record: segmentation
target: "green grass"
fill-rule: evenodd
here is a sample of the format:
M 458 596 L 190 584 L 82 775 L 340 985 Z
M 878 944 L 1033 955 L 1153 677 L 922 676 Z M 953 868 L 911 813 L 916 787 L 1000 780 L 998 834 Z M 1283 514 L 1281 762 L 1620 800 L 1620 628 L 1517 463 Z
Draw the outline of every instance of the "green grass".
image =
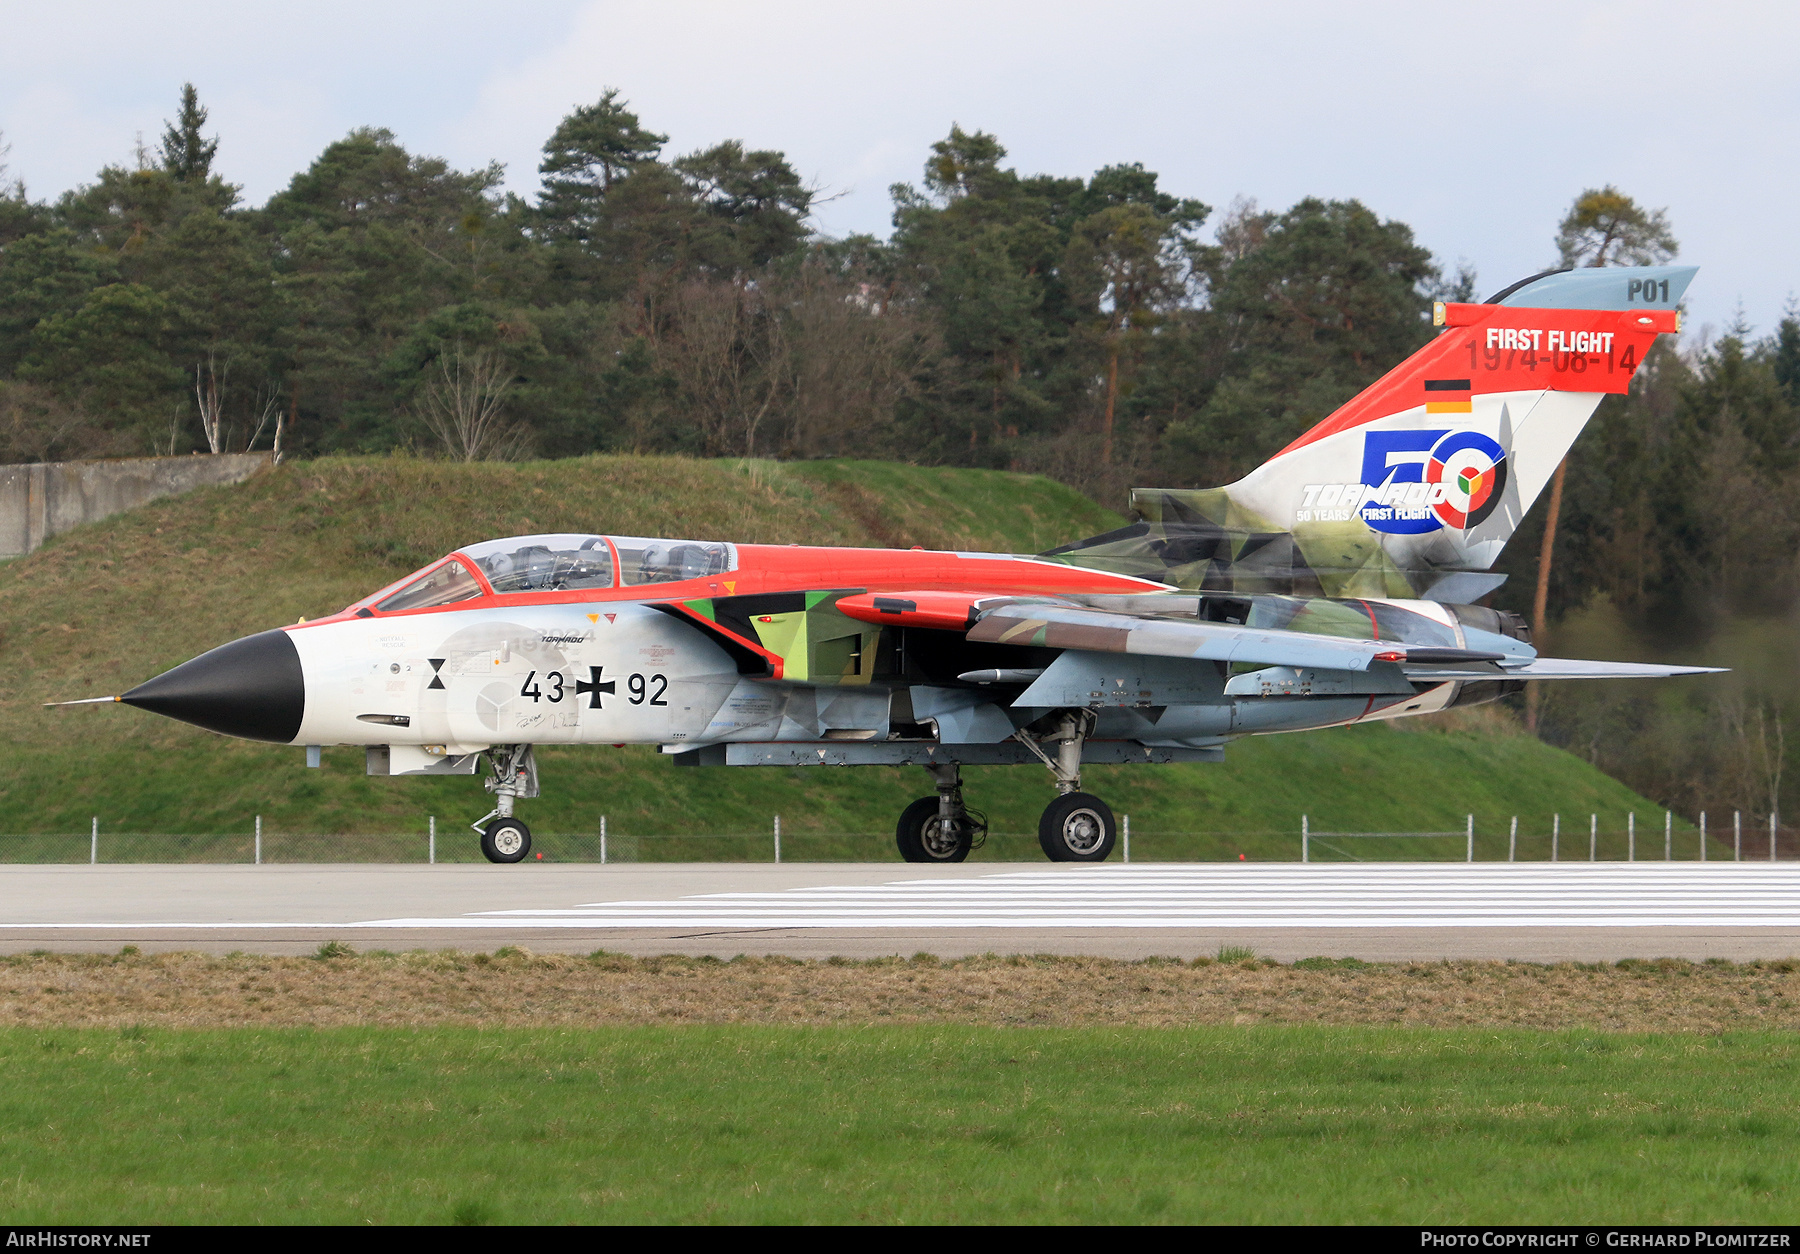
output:
M 117 693 L 208 648 L 245 634 L 333 611 L 456 546 L 482 537 L 558 529 L 764 541 L 1037 551 L 1123 521 L 1067 487 L 1037 476 L 849 461 L 788 464 L 597 456 L 516 466 L 355 457 L 285 465 L 239 486 L 196 490 L 63 535 L 32 556 L 0 565 L 0 648 L 10 680 L 0 691 L 0 797 L 10 831 L 71 834 L 54 856 L 85 860 L 89 817 L 99 816 L 103 838 L 117 832 L 212 834 L 241 847 L 259 813 L 272 833 L 414 833 L 422 843 L 428 814 L 438 815 L 442 858 L 473 854 L 465 824 L 489 808 L 477 780 L 365 778 L 360 749 L 326 749 L 324 771 L 306 771 L 300 750 L 226 740 L 149 714 L 112 706 L 43 711 L 40 701 Z M 1631 808 L 1652 826 L 1654 806 L 1578 759 L 1520 735 L 1501 718 L 1443 726 L 1402 725 L 1255 738 L 1232 745 L 1225 765 L 1092 768 L 1086 786 L 1132 817 L 1134 858 L 1294 858 L 1301 813 L 1323 830 L 1455 829 L 1476 812 L 1479 857 L 1504 856 L 1507 818 L 1518 813 L 1527 832 L 1521 856 L 1545 857 L 1550 814 L 1600 814 L 1617 831 Z M 891 857 L 891 823 L 906 803 L 928 790 L 921 770 L 677 769 L 650 749 L 585 748 L 543 751 L 544 796 L 523 809 L 535 830 L 591 833 L 604 813 L 616 834 L 755 833 L 739 841 L 642 841 L 641 857 L 766 858 L 769 820 L 781 813 L 789 859 Z M 988 811 L 996 835 L 977 857 L 1037 859 L 1036 818 L 1052 794 L 1041 769 L 969 771 L 970 804 Z M 13 842 L 0 859 L 33 856 Z
M 1789 1223 L 1800 1177 L 1797 1045 L 1790 1035 L 1671 1036 L 1377 1028 L 1009 1029 L 878 1027 L 808 1028 L 53 1030 L 0 1031 L 0 1132 L 10 1224 L 620 1222 Z

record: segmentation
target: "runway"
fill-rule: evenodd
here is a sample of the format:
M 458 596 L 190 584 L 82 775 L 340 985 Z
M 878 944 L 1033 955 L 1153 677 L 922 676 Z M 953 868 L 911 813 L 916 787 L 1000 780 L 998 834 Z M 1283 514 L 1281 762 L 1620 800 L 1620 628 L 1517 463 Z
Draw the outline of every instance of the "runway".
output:
M 943 868 L 890 864 L 646 864 L 619 866 L 11 866 L 0 869 L 0 951 L 156 949 L 298 953 L 333 938 L 364 948 L 492 949 L 511 944 L 540 950 L 859 957 L 911 953 L 1051 952 L 1123 957 L 1203 955 L 1230 944 L 1286 960 L 1318 954 L 1390 961 L 1458 957 L 1606 961 L 1627 957 L 1776 958 L 1800 954 L 1800 864 L 1693 863 L 1045 865 L 977 863 Z

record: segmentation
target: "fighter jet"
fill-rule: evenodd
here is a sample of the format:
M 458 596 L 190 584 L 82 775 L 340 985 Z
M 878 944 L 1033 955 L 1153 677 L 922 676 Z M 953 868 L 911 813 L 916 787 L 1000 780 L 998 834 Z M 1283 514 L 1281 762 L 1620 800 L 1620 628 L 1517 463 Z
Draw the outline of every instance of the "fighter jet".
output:
M 1540 658 L 1521 617 L 1475 604 L 1503 581 L 1489 568 L 1604 395 L 1623 392 L 1658 334 L 1674 332 L 1692 267 L 1572 270 L 1536 276 L 1481 304 L 1438 304 L 1430 343 L 1239 482 L 1217 490 L 1133 492 L 1133 525 L 1040 555 L 759 545 L 604 534 L 532 535 L 470 543 L 333 615 L 228 642 L 113 699 L 227 735 L 305 747 L 312 767 L 324 745 L 364 745 L 369 775 L 484 775 L 495 804 L 474 826 L 487 859 L 516 864 L 532 847 L 516 803 L 539 795 L 537 744 L 655 744 L 680 767 L 919 765 L 935 786 L 898 816 L 897 849 L 907 862 L 960 862 L 985 836 L 984 820 L 964 802 L 962 766 L 1002 764 L 1043 768 L 1056 788 L 1038 832 L 1052 861 L 1102 861 L 1115 849 L 1116 823 L 1109 805 L 1081 788 L 1084 765 L 1219 761 L 1232 738 L 1410 716 L 1497 699 L 1531 681 L 1695 674 L 1707 668 Z

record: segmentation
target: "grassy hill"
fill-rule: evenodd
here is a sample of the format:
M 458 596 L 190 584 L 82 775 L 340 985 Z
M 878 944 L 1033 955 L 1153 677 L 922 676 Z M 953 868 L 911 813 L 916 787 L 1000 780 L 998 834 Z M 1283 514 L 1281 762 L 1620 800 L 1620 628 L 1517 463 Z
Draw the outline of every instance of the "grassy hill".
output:
M 85 832 L 92 815 L 110 832 L 244 833 L 258 813 L 272 832 L 422 832 L 429 813 L 450 833 L 488 808 L 476 779 L 367 779 L 360 749 L 326 749 L 324 771 L 306 771 L 300 750 L 233 741 L 115 705 L 43 711 L 41 701 L 115 693 L 236 636 L 330 612 L 461 544 L 500 535 L 563 529 L 740 540 L 1034 551 L 1118 525 L 1122 520 L 1066 487 L 1036 476 L 848 461 L 789 464 L 630 457 L 599 457 L 520 465 L 463 465 L 380 458 L 290 463 L 237 486 L 200 489 L 61 536 L 33 555 L 0 566 L 0 649 L 8 674 L 0 702 L 0 794 L 5 832 Z M 1226 765 L 1092 769 L 1087 787 L 1132 816 L 1137 857 L 1294 857 L 1302 812 L 1320 829 L 1395 830 L 1455 829 L 1474 811 L 1485 856 L 1504 855 L 1507 816 L 1521 815 L 1524 853 L 1539 857 L 1550 814 L 1601 814 L 1612 831 L 1634 807 L 1644 824 L 1655 807 L 1578 759 L 1519 734 L 1506 718 L 1477 712 L 1457 718 L 1249 740 L 1231 746 Z M 889 856 L 887 832 L 902 805 L 929 790 L 919 770 L 676 769 L 652 750 L 597 747 L 544 752 L 545 795 L 522 810 L 539 832 L 590 832 L 604 813 L 614 834 L 762 832 L 781 813 L 789 856 Z M 1052 794 L 1044 771 L 995 768 L 968 772 L 970 803 L 989 812 L 997 835 L 980 857 L 1035 856 L 1035 817 Z M 762 842 L 645 842 L 644 856 L 765 856 Z

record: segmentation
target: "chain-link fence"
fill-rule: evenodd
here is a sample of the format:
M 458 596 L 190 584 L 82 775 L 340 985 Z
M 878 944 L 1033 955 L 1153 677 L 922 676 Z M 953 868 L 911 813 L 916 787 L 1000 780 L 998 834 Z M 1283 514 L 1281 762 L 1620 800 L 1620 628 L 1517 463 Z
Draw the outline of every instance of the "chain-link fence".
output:
M 1659 812 L 1651 816 L 1563 815 L 1542 821 L 1476 821 L 1462 830 L 1442 832 L 1370 832 L 1302 830 L 1189 831 L 1133 828 L 1129 816 L 1121 816 L 1121 839 L 1115 862 L 1339 861 L 1698 861 L 1751 861 L 1800 858 L 1800 827 L 1751 823 L 1748 815 L 1707 815 L 1704 844 L 1699 824 Z M 0 864 L 378 864 L 483 863 L 479 836 L 465 825 L 427 821 L 412 832 L 343 834 L 276 831 L 259 823 L 237 833 L 205 834 L 111 832 L 98 822 L 82 833 L 0 835 Z M 886 862 L 898 859 L 892 832 L 824 832 L 784 829 L 774 817 L 767 828 L 751 832 L 626 833 L 600 825 L 587 832 L 533 831 L 530 860 L 561 863 L 787 862 Z M 971 860 L 1035 862 L 1044 858 L 1035 832 L 992 831 Z

